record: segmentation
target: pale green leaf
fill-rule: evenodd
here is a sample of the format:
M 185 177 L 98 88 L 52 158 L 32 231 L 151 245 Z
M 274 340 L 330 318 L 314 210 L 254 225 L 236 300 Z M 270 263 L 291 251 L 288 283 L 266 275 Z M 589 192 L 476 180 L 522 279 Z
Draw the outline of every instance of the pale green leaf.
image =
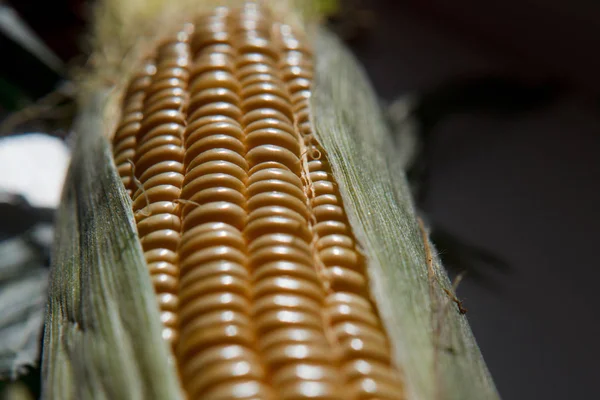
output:
M 103 135 L 104 96 L 100 94 L 86 107 L 76 126 L 77 137 L 57 219 L 55 244 L 51 272 L 44 341 L 43 368 L 43 391 L 45 399 L 72 400 L 98 399 L 125 400 L 182 399 L 175 370 L 166 342 L 162 340 L 158 307 L 137 236 L 130 201 L 117 173 L 109 146 Z
M 451 285 L 434 252 L 427 252 L 402 168 L 403 160 L 397 153 L 371 87 L 364 73 L 355 60 L 339 41 L 326 32 L 320 31 L 316 36 L 315 49 L 316 68 L 311 110 L 317 138 L 327 153 L 352 225 L 369 263 L 369 273 L 373 282 L 373 292 L 393 344 L 395 359 L 404 375 L 409 400 L 436 400 L 440 399 L 475 400 L 497 399 L 498 395 L 464 315 L 460 315 L 443 288 L 451 289 Z

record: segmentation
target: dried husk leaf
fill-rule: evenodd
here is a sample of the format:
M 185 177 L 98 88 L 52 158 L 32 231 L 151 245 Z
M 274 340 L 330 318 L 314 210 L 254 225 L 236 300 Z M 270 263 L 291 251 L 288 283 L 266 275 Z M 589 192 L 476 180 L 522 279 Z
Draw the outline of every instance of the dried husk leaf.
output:
M 43 376 L 43 399 L 182 399 L 175 370 L 165 342 L 161 337 L 161 329 L 155 296 L 137 235 L 130 201 L 117 173 L 108 142 L 103 135 L 103 109 L 106 96 L 99 92 L 84 109 L 76 125 L 76 140 L 73 157 L 64 188 L 62 203 L 57 217 L 56 236 L 52 265 L 45 328 L 42 372 Z
M 354 58 L 335 37 L 321 29 L 315 37 L 315 79 L 311 104 L 312 121 L 316 129 L 315 135 L 327 154 L 352 226 L 365 254 L 376 300 L 393 345 L 396 362 L 404 373 L 408 399 L 439 399 L 482 400 L 499 398 L 492 380 L 464 315 L 460 315 L 443 287 L 451 291 L 451 285 L 445 272 L 420 227 L 402 167 L 403 160 L 395 154 L 395 147 L 367 77 Z

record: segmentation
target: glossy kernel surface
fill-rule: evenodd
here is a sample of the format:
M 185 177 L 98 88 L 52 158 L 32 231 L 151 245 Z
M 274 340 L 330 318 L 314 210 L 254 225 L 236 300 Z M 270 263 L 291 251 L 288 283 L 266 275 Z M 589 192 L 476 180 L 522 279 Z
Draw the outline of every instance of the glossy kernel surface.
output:
M 325 152 L 313 136 L 309 110 L 313 56 L 301 31 L 278 21 L 269 10 L 251 1 L 239 9 L 220 8 L 185 25 L 176 35 L 160 43 L 132 80 L 122 102 L 122 117 L 113 139 L 115 162 L 127 191 L 131 194 L 138 232 L 161 312 L 164 338 L 171 344 L 179 369 L 181 381 L 189 399 L 404 399 L 401 377 L 391 361 L 391 347 L 374 303 L 371 298 L 365 260 L 358 248 Z

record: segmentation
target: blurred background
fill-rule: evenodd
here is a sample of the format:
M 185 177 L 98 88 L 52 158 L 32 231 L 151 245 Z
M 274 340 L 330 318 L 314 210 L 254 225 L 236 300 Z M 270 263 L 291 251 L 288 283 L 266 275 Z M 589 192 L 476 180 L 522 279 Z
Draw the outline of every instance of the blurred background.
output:
M 388 113 L 391 125 L 398 134 L 409 130 L 417 136 L 420 152 L 409 175 L 414 184 L 417 205 L 433 229 L 433 239 L 452 274 L 465 273 L 457 292 L 503 399 L 600 399 L 597 381 L 600 346 L 599 296 L 600 266 L 594 252 L 600 238 L 600 1 L 520 0 L 451 2 L 440 0 L 339 0 L 339 11 L 329 19 L 329 26 L 341 36 L 365 67 Z M 44 200 L 31 197 L 36 185 L 22 186 L 10 182 L 17 169 L 31 181 L 55 182 L 58 188 L 68 155 L 61 140 L 67 136 L 74 110 L 72 102 L 73 89 L 65 79 L 67 69 L 85 63 L 83 34 L 89 13 L 89 0 L 0 0 L 0 246 L 17 237 L 27 245 L 23 251 L 35 252 L 33 266 L 47 265 L 44 239 L 39 237 L 39 222 L 48 223 L 57 200 L 49 187 Z M 46 156 L 43 151 L 22 167 L 8 157 L 30 148 L 10 141 L 28 132 L 40 132 L 52 136 L 56 157 Z M 40 179 L 40 168 L 57 172 Z M 0 300 L 3 276 L 0 270 Z

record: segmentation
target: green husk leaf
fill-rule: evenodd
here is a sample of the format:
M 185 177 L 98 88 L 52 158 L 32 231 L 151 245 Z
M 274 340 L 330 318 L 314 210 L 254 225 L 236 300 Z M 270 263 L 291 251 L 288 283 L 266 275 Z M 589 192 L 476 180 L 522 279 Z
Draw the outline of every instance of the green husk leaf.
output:
M 395 362 L 403 371 L 408 400 L 440 399 L 475 400 L 498 399 L 498 394 L 465 317 L 459 314 L 449 295 L 452 289 L 446 274 L 419 225 L 402 167 L 402 159 L 395 154 L 395 148 L 371 87 L 364 73 L 355 60 L 339 41 L 325 31 L 319 31 L 315 39 L 315 80 L 311 105 L 311 111 L 317 139 L 326 151 L 354 231 L 367 258 L 375 298 L 394 347 Z
M 45 399 L 76 400 L 93 399 L 182 399 L 176 374 L 166 343 L 162 340 L 158 308 L 137 235 L 130 201 L 117 173 L 109 146 L 103 134 L 105 95 L 101 93 L 93 96 L 93 101 L 83 107 L 83 112 L 76 125 L 76 141 L 57 219 L 45 328 L 43 360 L 43 395 Z

